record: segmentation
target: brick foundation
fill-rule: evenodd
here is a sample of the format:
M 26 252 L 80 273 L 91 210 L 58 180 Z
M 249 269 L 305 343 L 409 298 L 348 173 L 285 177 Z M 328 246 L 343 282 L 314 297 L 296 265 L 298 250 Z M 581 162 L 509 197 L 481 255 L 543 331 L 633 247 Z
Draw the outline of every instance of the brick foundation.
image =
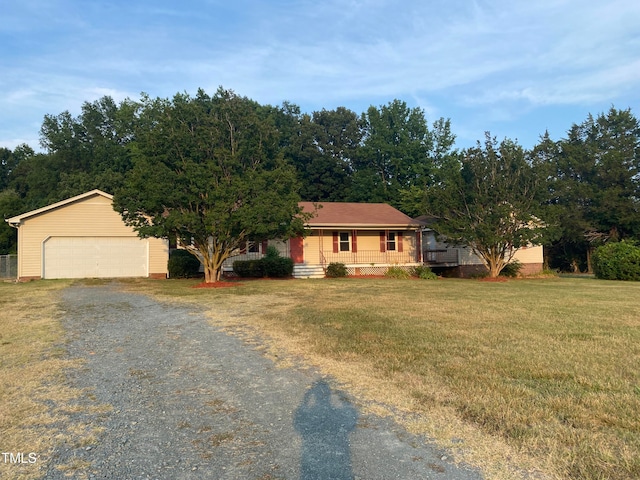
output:
M 519 273 L 522 276 L 533 275 L 541 273 L 543 270 L 543 264 L 541 263 L 531 263 L 527 264 L 522 264 L 522 267 Z
M 469 278 L 474 276 L 488 273 L 488 271 L 484 265 L 460 265 L 460 266 L 448 269 L 437 273 L 440 273 L 444 276 L 456 278 Z M 528 263 L 523 265 L 519 272 L 519 276 L 526 276 L 538 274 L 543 271 L 543 263 Z
M 153 279 L 161 280 L 162 279 L 167 279 L 167 274 L 165 273 L 150 273 L 148 278 Z
M 35 280 L 40 280 L 41 278 L 41 276 L 23 276 L 25 277 L 20 277 L 18 278 L 18 282 L 27 282 Z

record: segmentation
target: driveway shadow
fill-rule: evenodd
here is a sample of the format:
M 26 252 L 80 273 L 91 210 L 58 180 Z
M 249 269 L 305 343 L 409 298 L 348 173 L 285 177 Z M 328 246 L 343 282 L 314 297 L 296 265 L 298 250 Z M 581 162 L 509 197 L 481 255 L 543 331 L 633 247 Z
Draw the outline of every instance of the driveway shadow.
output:
M 357 422 L 358 412 L 350 403 L 332 392 L 326 381 L 322 380 L 316 382 L 305 394 L 301 404 L 296 411 L 294 422 L 295 428 L 303 438 L 301 461 L 301 473 L 300 480 L 352 480 L 353 478 L 349 440 L 349 433 L 354 430 Z

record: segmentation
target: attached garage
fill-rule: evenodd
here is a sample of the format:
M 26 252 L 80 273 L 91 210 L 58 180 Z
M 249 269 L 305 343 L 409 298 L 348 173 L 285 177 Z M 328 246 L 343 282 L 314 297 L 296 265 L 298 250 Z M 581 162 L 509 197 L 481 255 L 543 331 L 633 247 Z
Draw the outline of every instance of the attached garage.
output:
M 97 278 L 142 277 L 167 278 L 168 244 L 164 239 L 142 239 L 129 227 L 125 225 L 120 216 L 112 207 L 112 196 L 99 190 L 92 191 L 6 220 L 18 230 L 18 276 L 20 280 L 66 278 Z

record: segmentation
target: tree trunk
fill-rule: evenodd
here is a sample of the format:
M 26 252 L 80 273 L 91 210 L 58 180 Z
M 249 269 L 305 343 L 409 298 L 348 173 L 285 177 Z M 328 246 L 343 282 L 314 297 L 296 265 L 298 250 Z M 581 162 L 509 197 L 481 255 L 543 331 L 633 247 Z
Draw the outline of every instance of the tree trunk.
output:
M 222 255 L 214 253 L 212 256 L 208 251 L 208 254 L 204 256 L 204 261 L 203 263 L 205 275 L 205 283 L 214 283 L 220 280 L 222 272 L 222 263 L 227 258 L 222 258 L 221 259 Z
M 501 267 L 498 262 L 492 259 L 488 266 L 489 270 L 489 277 L 492 278 L 496 278 L 500 275 Z
M 220 280 L 222 267 L 222 263 L 227 257 L 220 259 L 221 255 L 216 249 L 210 247 L 210 245 L 195 243 L 185 248 L 197 257 L 201 263 L 203 267 L 205 278 L 205 283 L 213 283 Z
M 201 241 L 193 240 L 191 244 L 183 247 L 188 251 L 197 257 L 203 266 L 206 283 L 214 283 L 221 280 L 223 262 L 231 256 L 234 247 L 224 242 L 215 242 L 213 238 L 209 238 Z
M 208 265 L 204 265 L 205 281 L 205 283 L 213 283 L 217 280 L 215 280 L 216 276 L 216 272 L 209 266 Z
M 587 271 L 588 275 L 593 273 L 592 264 L 592 254 L 594 250 L 594 247 L 588 245 L 586 253 L 587 267 Z
M 224 261 L 231 255 L 231 248 L 223 244 L 215 244 L 211 239 L 207 245 L 203 245 L 199 250 L 202 258 L 205 272 L 205 283 L 214 283 L 221 280 L 222 268 Z
M 487 254 L 483 255 L 479 255 L 483 260 L 485 264 L 489 271 L 489 278 L 497 278 L 499 275 L 506 262 L 502 256 L 495 254 Z

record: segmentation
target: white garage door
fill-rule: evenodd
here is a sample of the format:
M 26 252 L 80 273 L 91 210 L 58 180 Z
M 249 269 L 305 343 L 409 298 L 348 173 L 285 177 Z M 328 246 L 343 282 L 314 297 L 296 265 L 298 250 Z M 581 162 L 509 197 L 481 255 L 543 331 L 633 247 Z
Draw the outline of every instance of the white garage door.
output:
M 81 278 L 144 277 L 148 276 L 148 241 L 143 239 L 128 237 L 51 237 L 44 242 L 43 253 L 43 263 L 44 267 L 43 278 Z

